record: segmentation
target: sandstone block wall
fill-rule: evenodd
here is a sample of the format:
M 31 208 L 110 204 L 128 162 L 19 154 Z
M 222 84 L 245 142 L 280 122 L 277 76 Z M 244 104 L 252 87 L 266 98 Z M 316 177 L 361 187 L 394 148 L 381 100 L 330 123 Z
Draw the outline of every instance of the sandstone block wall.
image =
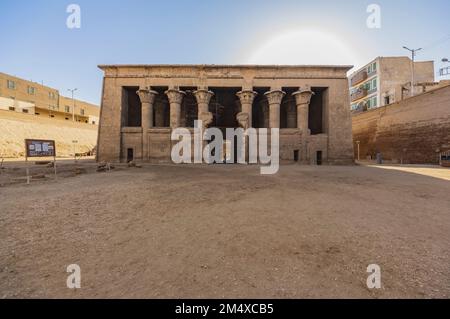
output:
M 450 85 L 399 102 L 363 113 L 357 114 L 352 117 L 355 158 L 357 157 L 356 141 L 360 141 L 360 156 L 362 160 L 368 157 L 375 158 L 376 152 L 381 152 L 384 160 L 414 164 L 430 163 L 435 164 L 439 163 L 438 152 L 450 150 Z

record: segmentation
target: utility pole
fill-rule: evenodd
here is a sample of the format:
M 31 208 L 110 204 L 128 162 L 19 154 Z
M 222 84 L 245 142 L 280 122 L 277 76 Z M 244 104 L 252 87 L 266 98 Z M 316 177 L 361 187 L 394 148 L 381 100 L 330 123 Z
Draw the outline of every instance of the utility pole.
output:
M 73 88 L 75 89 L 68 89 L 68 91 L 70 91 L 72 95 L 73 106 L 72 109 L 72 119 L 74 123 L 75 121 L 75 107 L 74 92 L 77 91 L 77 88 Z
M 411 52 L 412 68 L 412 72 L 411 89 L 411 97 L 414 96 L 414 91 L 415 73 L 415 66 L 414 64 L 415 60 L 416 52 L 422 50 L 422 48 L 415 49 L 411 49 L 405 46 L 403 46 L 403 48 Z

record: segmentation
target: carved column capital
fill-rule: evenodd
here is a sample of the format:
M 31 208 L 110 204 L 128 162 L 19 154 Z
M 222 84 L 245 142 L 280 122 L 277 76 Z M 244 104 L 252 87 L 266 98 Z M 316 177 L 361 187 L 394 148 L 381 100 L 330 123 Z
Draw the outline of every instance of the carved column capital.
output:
M 211 99 L 214 95 L 214 93 L 206 88 L 197 88 L 199 89 L 193 92 L 193 93 L 196 99 L 198 106 L 198 120 L 202 121 L 202 129 L 204 129 L 210 125 L 213 121 L 213 115 L 209 110 L 209 104 Z
M 170 105 L 170 127 L 174 129 L 180 127 L 181 121 L 181 104 L 186 93 L 177 89 L 173 88 L 175 89 L 170 89 L 165 92 L 168 98 Z
M 253 102 L 257 94 L 258 93 L 252 90 L 242 90 L 236 94 L 240 101 L 241 105 L 241 112 L 237 114 L 236 118 L 240 126 L 244 128 L 245 129 L 252 127 L 252 108 Z
M 311 101 L 311 97 L 315 94 L 311 90 L 310 86 L 308 84 L 292 94 L 296 98 L 297 112 L 297 128 L 301 129 L 302 135 L 302 162 L 307 162 L 308 158 L 308 146 L 307 146 L 310 133 L 309 126 L 309 106 Z
M 238 92 L 236 95 L 239 97 L 241 104 L 252 104 L 257 94 L 257 92 L 250 90 L 245 90 Z
M 267 99 L 269 106 L 269 127 L 272 128 L 280 128 L 280 108 L 282 100 L 286 93 L 280 90 L 271 90 L 273 91 L 266 92 L 265 95 Z
M 283 98 L 286 94 L 286 93 L 280 90 L 272 90 L 274 91 L 267 92 L 264 94 L 267 98 L 269 105 L 277 104 L 281 104 Z
M 169 100 L 169 103 L 173 103 L 180 104 L 182 103 L 183 98 L 186 94 L 185 92 L 175 89 L 170 89 L 166 91 L 165 92 Z
M 142 104 L 146 103 L 149 104 L 153 104 L 155 99 L 156 95 L 158 95 L 158 92 L 154 91 L 149 88 L 141 88 L 135 93 L 137 93 L 139 97 Z
M 198 104 L 209 104 L 210 101 L 214 94 L 213 92 L 206 89 L 199 89 L 193 92 Z
M 308 106 L 310 104 L 311 98 L 314 94 L 314 92 L 312 92 L 310 86 L 306 86 L 302 88 L 292 94 L 295 97 L 297 106 L 304 105 Z

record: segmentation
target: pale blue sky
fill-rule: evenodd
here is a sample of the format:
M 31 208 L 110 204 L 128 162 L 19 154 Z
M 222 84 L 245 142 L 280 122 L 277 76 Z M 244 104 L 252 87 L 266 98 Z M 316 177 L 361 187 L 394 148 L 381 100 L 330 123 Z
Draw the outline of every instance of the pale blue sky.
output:
M 202 0 L 169 1 L 119 0 L 74 0 L 70 1 L 54 0 L 0 0 L 0 7 L 0 71 L 45 84 L 59 89 L 62 94 L 66 94 L 68 88 L 78 87 L 75 97 L 95 103 L 100 102 L 102 73 L 97 67 L 98 64 L 156 64 L 160 63 L 239 64 L 250 63 L 256 52 L 264 62 L 265 44 L 281 35 L 305 31 L 317 31 L 326 36 L 330 35 L 345 47 L 340 53 L 332 44 L 328 54 L 319 54 L 312 60 L 303 58 L 300 51 L 305 44 L 303 40 L 295 49 L 297 53 L 287 60 L 285 64 L 329 64 L 332 58 L 349 51 L 344 60 L 356 65 L 366 62 L 378 56 L 405 55 L 404 44 L 412 48 L 424 47 L 417 60 L 436 60 L 436 68 L 442 66 L 441 58 L 450 56 L 450 2 L 446 0 L 382 0 L 378 1 L 350 0 L 345 1 L 317 0 L 313 1 L 293 0 Z M 66 8 L 71 2 L 81 6 L 81 29 L 67 29 L 66 24 Z M 366 25 L 367 14 L 366 9 L 370 3 L 380 4 L 382 29 L 369 29 Z M 327 44 L 311 40 L 308 47 L 327 51 Z M 287 45 L 283 50 L 293 50 L 292 46 Z M 286 37 L 291 44 L 297 39 Z M 276 50 L 268 55 L 278 54 Z

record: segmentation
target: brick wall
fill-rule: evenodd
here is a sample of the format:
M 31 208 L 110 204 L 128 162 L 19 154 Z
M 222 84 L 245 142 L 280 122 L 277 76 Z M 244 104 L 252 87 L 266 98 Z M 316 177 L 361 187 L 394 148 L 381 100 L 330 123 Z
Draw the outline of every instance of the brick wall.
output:
M 368 155 L 374 158 L 377 151 L 381 152 L 384 160 L 414 164 L 429 163 L 438 163 L 438 151 L 450 150 L 450 85 L 396 103 L 366 112 L 353 115 L 352 119 L 353 131 L 353 140 L 355 147 L 355 159 L 357 155 L 356 141 L 360 141 L 360 158 L 365 159 Z

